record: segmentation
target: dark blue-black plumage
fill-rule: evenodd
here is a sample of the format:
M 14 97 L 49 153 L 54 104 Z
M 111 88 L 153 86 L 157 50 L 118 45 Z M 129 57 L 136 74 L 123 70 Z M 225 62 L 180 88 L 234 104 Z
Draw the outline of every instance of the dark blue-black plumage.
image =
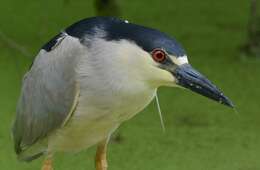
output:
M 109 41 L 118 41 L 122 39 L 126 39 L 132 41 L 145 50 L 145 51 L 150 52 L 156 48 L 162 48 L 170 54 L 177 56 L 181 56 L 185 55 L 185 51 L 178 42 L 164 33 L 154 29 L 130 23 L 128 23 L 123 20 L 111 17 L 94 17 L 92 18 L 84 19 L 72 25 L 65 29 L 65 31 L 68 35 L 79 38 L 82 42 L 87 35 L 91 35 L 91 37 L 97 33 L 97 29 L 101 30 L 105 32 L 105 34 L 103 38 Z M 47 51 L 50 51 L 55 44 L 57 43 L 57 39 L 63 35 L 59 34 L 42 47 Z

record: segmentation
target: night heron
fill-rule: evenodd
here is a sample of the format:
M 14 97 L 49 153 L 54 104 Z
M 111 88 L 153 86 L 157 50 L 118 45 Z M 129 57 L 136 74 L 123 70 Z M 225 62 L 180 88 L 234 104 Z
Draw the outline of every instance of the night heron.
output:
M 70 26 L 56 36 L 43 46 L 23 80 L 21 94 L 18 104 L 16 117 L 13 127 L 13 137 L 15 145 L 15 150 L 19 160 L 30 161 L 43 155 L 47 156 L 41 169 L 48 170 L 52 169 L 52 157 L 56 152 L 65 151 L 79 151 L 97 144 L 96 165 L 97 170 L 107 170 L 106 155 L 107 144 L 112 133 L 119 127 L 121 123 L 131 118 L 147 106 L 154 99 L 158 86 L 181 86 L 233 108 L 232 102 L 214 85 L 206 78 L 189 65 L 186 54 L 181 45 L 172 38 L 161 32 L 153 29 L 130 23 L 126 21 L 109 17 L 95 17 L 82 20 Z

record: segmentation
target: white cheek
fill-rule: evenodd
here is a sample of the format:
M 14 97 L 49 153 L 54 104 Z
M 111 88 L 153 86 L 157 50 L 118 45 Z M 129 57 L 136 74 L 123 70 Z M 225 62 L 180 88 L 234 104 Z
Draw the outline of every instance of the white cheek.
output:
M 176 65 L 181 65 L 189 63 L 188 62 L 187 56 L 183 55 L 185 56 L 181 56 L 177 57 L 173 56 L 170 57 L 172 60 Z

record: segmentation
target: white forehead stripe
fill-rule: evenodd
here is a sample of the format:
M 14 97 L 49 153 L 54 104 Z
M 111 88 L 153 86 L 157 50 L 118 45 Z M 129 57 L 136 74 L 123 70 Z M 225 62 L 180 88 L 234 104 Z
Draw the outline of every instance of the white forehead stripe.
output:
M 186 55 L 182 56 L 176 57 L 175 56 L 171 56 L 172 61 L 176 64 L 179 65 L 187 64 L 188 63 L 188 59 Z

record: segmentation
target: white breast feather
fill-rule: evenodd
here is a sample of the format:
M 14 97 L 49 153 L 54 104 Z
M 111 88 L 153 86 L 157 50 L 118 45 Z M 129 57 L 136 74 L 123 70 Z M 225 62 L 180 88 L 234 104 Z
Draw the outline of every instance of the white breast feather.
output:
M 135 64 L 128 60 L 128 57 L 121 56 L 121 58 L 116 57 L 119 51 L 126 55 L 133 51 L 135 52 L 135 55 L 145 55 L 137 52 L 143 53 L 143 51 L 139 49 L 132 49 L 137 47 L 128 42 L 122 46 L 113 41 L 109 43 L 101 40 L 97 40 L 97 45 L 93 45 L 92 48 L 87 49 L 83 47 L 84 51 L 76 71 L 80 88 L 80 95 L 78 104 L 74 114 L 65 126 L 56 132 L 50 139 L 50 148 L 55 150 L 66 151 L 75 151 L 87 148 L 106 138 L 123 122 L 129 119 L 139 112 L 149 104 L 155 95 L 156 89 L 149 86 L 141 81 L 136 81 L 139 79 L 137 72 L 126 67 L 125 63 L 130 64 Z M 107 53 L 112 49 L 116 49 L 118 48 L 123 48 L 114 51 L 115 53 L 111 52 Z

